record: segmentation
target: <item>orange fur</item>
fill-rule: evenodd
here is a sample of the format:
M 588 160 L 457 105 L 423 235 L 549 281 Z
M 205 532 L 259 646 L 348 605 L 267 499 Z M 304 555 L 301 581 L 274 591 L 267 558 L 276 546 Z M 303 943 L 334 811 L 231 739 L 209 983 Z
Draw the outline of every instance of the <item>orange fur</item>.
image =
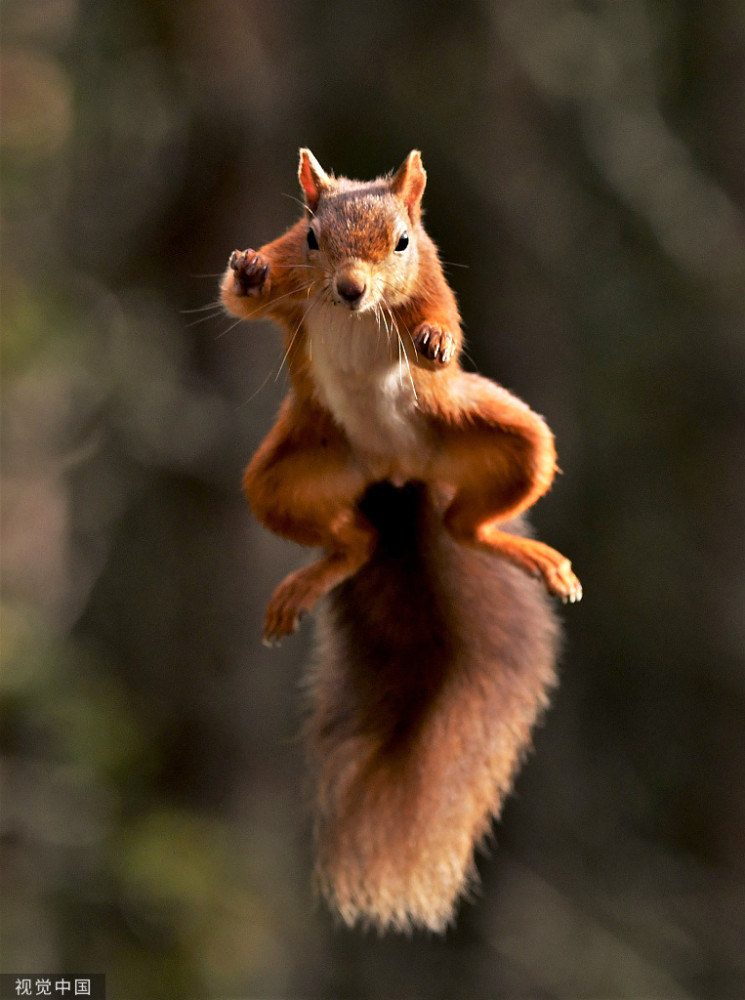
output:
M 508 525 L 549 489 L 557 466 L 553 438 L 544 421 L 502 387 L 459 368 L 462 339 L 458 310 L 432 242 L 421 225 L 421 200 L 427 178 L 416 150 L 392 177 L 363 183 L 327 174 L 309 150 L 301 150 L 299 177 L 308 207 L 304 218 L 261 250 L 234 251 L 221 286 L 224 305 L 240 318 L 272 317 L 282 325 L 292 388 L 275 425 L 246 470 L 243 487 L 256 516 L 273 531 L 296 542 L 326 550 L 317 561 L 285 578 L 269 600 L 264 636 L 270 644 L 293 632 L 302 615 L 329 593 L 334 627 L 326 644 L 333 671 L 318 669 L 314 744 L 318 763 L 320 882 L 345 918 L 404 928 L 410 922 L 441 928 L 469 877 L 474 845 L 498 810 L 552 676 L 556 629 L 529 576 L 541 577 L 548 592 L 575 601 L 582 591 L 567 559 L 544 543 L 517 533 Z M 364 696 L 349 690 L 357 659 L 368 657 L 371 630 L 347 627 L 354 616 L 369 616 L 367 578 L 391 593 L 399 589 L 400 562 L 380 563 L 393 527 L 368 500 L 381 484 L 422 484 L 410 530 L 420 540 L 411 552 L 420 589 L 441 588 L 434 603 L 451 651 L 444 659 L 435 646 L 426 656 L 436 662 L 432 675 L 413 670 L 426 689 L 418 708 L 413 688 L 394 720 L 396 752 L 372 739 L 379 697 L 367 676 Z M 390 632 L 395 603 L 377 616 L 390 641 L 372 676 L 382 672 L 395 700 L 409 689 L 402 649 L 417 650 L 417 632 L 409 626 Z M 359 634 L 360 649 L 349 640 L 342 658 L 335 650 L 345 631 Z M 456 634 L 473 624 L 478 638 L 463 645 Z M 469 572 L 479 582 L 468 606 L 455 591 L 471 592 Z M 532 661 L 506 668 L 517 647 Z M 343 713 L 357 709 L 361 730 L 353 737 L 354 724 Z M 464 783 L 463 794 L 452 794 L 457 775 Z M 429 693 L 434 699 L 431 715 L 422 709 Z M 374 815 L 382 817 L 376 834 L 370 826 Z M 454 618 L 447 606 L 455 601 L 461 610 Z M 447 556 L 431 559 L 427 546 Z M 534 645 L 522 633 L 533 629 Z

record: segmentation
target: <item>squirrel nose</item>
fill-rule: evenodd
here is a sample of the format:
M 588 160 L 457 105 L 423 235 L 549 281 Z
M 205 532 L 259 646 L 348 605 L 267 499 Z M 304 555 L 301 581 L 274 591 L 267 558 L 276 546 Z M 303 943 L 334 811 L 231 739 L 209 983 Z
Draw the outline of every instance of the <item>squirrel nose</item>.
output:
M 337 278 L 336 283 L 336 289 L 339 296 L 351 305 L 357 304 L 366 291 L 366 283 L 364 279 L 356 275 L 344 275 Z

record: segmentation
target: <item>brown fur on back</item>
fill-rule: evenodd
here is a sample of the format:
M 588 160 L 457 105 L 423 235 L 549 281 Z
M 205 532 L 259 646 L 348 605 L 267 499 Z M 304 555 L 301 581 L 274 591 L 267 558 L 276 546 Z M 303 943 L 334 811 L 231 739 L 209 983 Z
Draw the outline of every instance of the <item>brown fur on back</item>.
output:
M 407 931 L 417 925 L 441 932 L 453 918 L 456 903 L 475 878 L 474 850 L 497 815 L 530 742 L 531 730 L 553 686 L 560 629 L 541 584 L 504 560 L 459 545 L 442 529 L 441 505 L 422 483 L 399 488 L 380 483 L 368 491 L 361 508 L 382 534 L 376 553 L 359 572 L 329 593 L 320 612 L 319 648 L 311 678 L 311 712 L 306 729 L 315 787 L 315 822 L 318 885 L 346 922 Z

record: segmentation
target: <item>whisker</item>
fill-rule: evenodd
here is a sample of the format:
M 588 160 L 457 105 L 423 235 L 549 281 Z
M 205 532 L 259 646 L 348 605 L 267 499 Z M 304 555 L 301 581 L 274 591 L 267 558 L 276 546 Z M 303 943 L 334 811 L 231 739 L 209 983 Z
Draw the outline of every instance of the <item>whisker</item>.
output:
M 401 388 L 403 385 L 403 370 L 401 362 L 402 360 L 402 342 L 400 336 L 397 336 L 398 350 L 398 366 L 399 384 Z
M 402 283 L 396 284 L 391 280 L 383 276 L 379 276 L 378 280 L 382 284 L 388 288 L 398 292 L 402 292 L 404 287 Z
M 186 309 L 180 310 L 180 314 L 191 314 L 199 312 L 203 312 L 209 309 L 214 308 L 219 305 L 221 305 L 221 300 L 217 299 L 205 305 L 198 307 L 190 309 Z
M 385 314 L 385 310 L 384 303 L 381 302 L 374 305 L 374 311 L 377 323 L 378 333 L 375 348 L 375 356 L 377 359 L 384 327 L 387 335 L 387 341 L 390 341 L 390 329 Z
M 265 377 L 262 383 L 249 397 L 236 406 L 237 409 L 241 409 L 252 401 L 266 386 L 271 376 L 271 369 Z
M 473 356 L 468 349 L 464 343 L 461 347 L 461 353 L 464 358 L 475 368 L 476 366 L 476 362 Z
M 381 312 L 387 335 L 387 340 L 390 345 L 391 339 L 391 333 L 394 332 L 398 338 L 397 323 L 391 307 L 387 303 L 381 301 Z M 387 318 L 386 318 L 386 310 L 387 312 Z
M 388 307 L 390 313 L 392 325 L 398 342 L 398 360 L 400 384 L 403 385 L 403 369 L 401 364 L 402 356 L 405 364 L 409 381 L 411 385 L 415 401 L 418 403 L 418 397 L 408 357 L 403 340 L 400 333 L 397 321 L 390 307 Z
M 232 323 L 224 330 L 219 333 L 215 336 L 215 340 L 223 338 L 225 336 L 239 325 L 244 321 L 242 318 L 238 318 Z
M 306 290 L 309 300 L 309 304 L 298 321 L 287 348 L 284 353 L 283 357 L 275 377 L 275 382 L 278 380 L 284 366 L 287 361 L 301 327 L 308 315 L 317 303 L 316 299 L 310 299 L 310 290 L 315 282 L 315 280 L 306 286 Z
M 403 344 L 401 333 L 398 322 L 391 306 L 386 304 L 390 317 L 392 327 L 396 335 Z M 404 333 L 410 340 L 414 352 L 415 358 L 418 358 L 418 351 L 412 334 L 408 325 L 404 324 Z M 405 349 L 404 350 L 404 354 L 406 354 Z
M 275 383 L 278 381 L 285 364 L 288 360 L 301 326 L 302 324 L 302 320 L 298 322 L 298 323 L 293 333 L 289 343 L 284 353 L 280 364 L 274 379 Z
M 412 389 L 415 401 L 418 403 L 418 397 L 409 362 L 400 334 L 396 331 L 403 355 L 406 366 L 408 376 Z
M 220 308 L 216 308 L 214 312 L 208 315 L 197 318 L 184 325 L 183 329 L 187 329 L 206 322 L 218 319 L 225 315 L 225 309 L 221 306 Z
M 307 290 L 315 283 L 317 279 L 311 279 L 313 280 L 300 285 L 284 294 L 273 299 L 268 303 L 265 304 L 268 306 L 272 306 L 281 301 L 287 298 Z
M 415 360 L 418 359 L 418 350 L 412 333 L 408 325 L 406 323 L 404 326 L 404 333 L 408 338 L 411 343 L 412 347 L 414 351 Z M 397 327 L 397 333 L 398 331 L 398 325 Z
M 287 193 L 282 193 L 282 196 L 287 198 L 294 202 L 304 209 L 308 211 L 312 217 L 315 217 L 315 212 L 302 200 L 294 196 Z

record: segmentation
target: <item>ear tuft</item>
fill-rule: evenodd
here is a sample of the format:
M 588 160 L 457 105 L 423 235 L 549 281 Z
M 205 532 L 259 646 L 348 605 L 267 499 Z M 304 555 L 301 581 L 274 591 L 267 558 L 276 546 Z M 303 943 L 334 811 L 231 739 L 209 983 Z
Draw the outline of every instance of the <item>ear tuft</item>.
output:
M 397 171 L 390 182 L 392 192 L 397 195 L 403 200 L 412 223 L 418 223 L 421 213 L 421 202 L 426 183 L 426 173 L 422 164 L 421 153 L 417 150 L 412 150 L 404 162 Z
M 311 212 L 315 212 L 324 189 L 329 187 L 331 180 L 311 151 L 306 148 L 300 148 L 300 159 L 298 175 L 300 183 L 304 193 L 306 203 Z

